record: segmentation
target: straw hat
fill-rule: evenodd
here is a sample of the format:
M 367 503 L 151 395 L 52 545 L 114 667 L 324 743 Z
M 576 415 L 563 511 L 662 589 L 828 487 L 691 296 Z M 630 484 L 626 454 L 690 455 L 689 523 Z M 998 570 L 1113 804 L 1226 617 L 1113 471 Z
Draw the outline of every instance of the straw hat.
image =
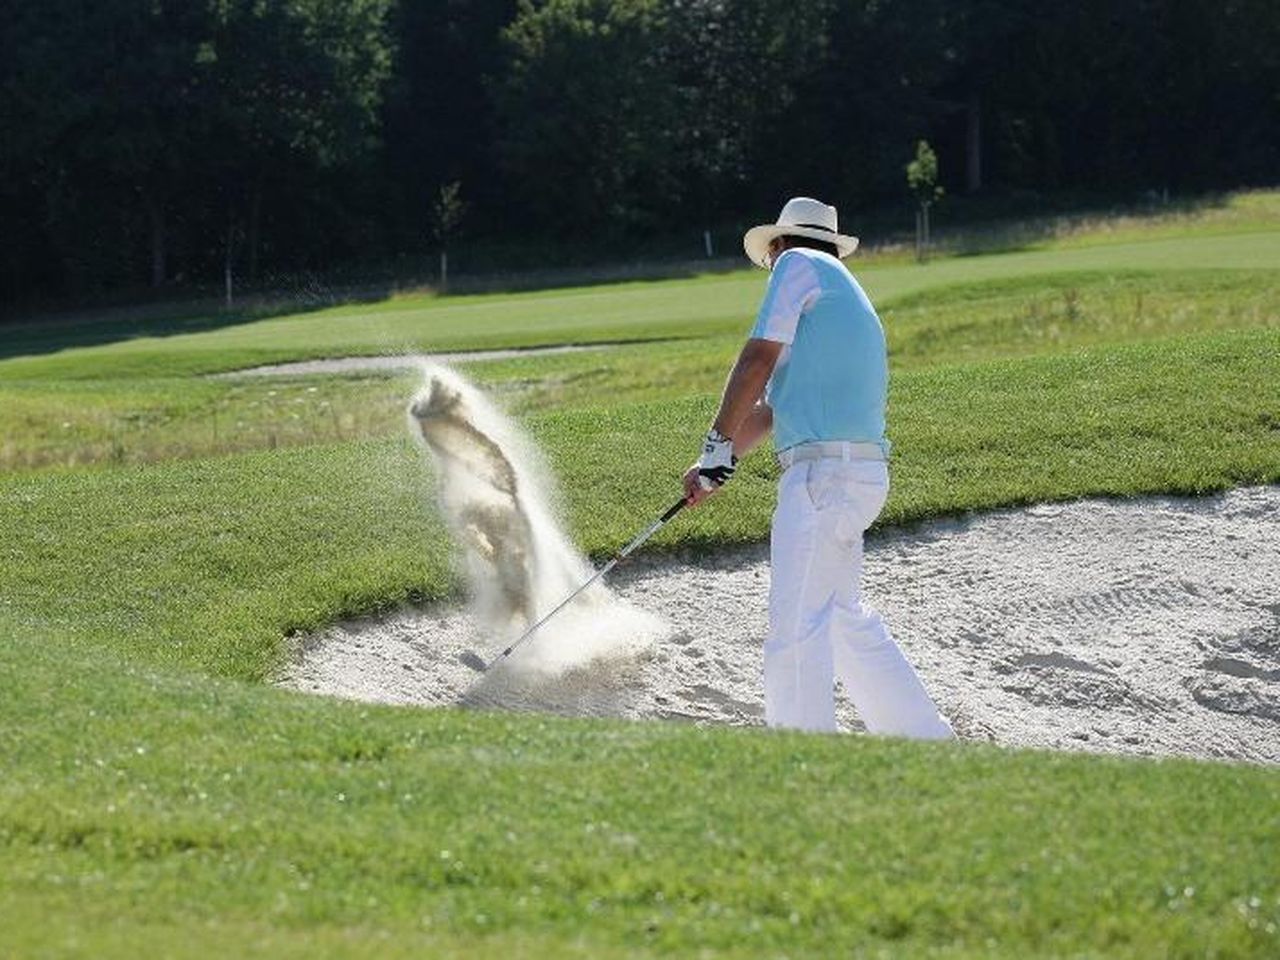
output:
M 743 242 L 745 251 L 752 262 L 761 267 L 768 269 L 768 248 L 773 239 L 782 236 L 797 236 L 826 241 L 835 244 L 838 257 L 842 259 L 852 254 L 859 244 L 858 238 L 839 234 L 836 208 L 811 198 L 797 197 L 789 200 L 783 208 L 775 223 L 753 227 L 744 234 Z

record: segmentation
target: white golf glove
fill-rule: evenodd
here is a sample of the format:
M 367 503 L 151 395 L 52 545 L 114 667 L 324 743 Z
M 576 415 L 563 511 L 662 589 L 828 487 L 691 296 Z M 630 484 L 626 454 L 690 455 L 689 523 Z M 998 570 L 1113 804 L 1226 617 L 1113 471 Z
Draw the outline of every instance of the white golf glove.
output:
M 737 458 L 733 453 L 732 440 L 724 436 L 713 428 L 708 433 L 704 442 L 702 454 L 697 464 L 699 485 L 705 490 L 712 490 L 721 486 L 734 475 Z

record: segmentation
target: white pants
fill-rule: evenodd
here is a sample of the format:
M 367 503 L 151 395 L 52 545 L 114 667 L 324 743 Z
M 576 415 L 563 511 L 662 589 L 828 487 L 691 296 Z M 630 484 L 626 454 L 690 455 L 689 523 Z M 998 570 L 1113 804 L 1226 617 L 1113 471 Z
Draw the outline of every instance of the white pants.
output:
M 782 473 L 771 538 L 770 630 L 764 649 L 764 681 L 766 722 L 771 726 L 835 732 L 834 679 L 838 676 L 869 732 L 923 739 L 951 739 L 954 735 L 877 613 L 861 603 L 859 582 L 863 563 L 863 533 L 882 509 L 888 492 L 888 470 L 882 461 L 821 459 L 796 462 Z

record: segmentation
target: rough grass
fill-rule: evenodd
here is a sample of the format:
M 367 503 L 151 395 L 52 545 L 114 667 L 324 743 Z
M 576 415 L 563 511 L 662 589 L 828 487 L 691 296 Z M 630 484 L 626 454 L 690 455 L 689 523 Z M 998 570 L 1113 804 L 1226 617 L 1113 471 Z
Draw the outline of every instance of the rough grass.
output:
M 380 437 L 401 429 L 410 378 L 294 378 L 282 380 L 249 379 L 233 382 L 195 378 L 164 378 L 54 381 L 28 380 L 0 384 L 0 470 L 14 471 L 99 465 L 118 466 Z

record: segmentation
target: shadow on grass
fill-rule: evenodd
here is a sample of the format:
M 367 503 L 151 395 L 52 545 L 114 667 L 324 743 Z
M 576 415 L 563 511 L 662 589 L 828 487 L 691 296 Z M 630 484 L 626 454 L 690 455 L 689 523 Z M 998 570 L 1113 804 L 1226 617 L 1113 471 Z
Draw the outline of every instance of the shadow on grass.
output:
M 1153 226 L 1169 218 L 1189 218 L 1229 206 L 1229 194 L 1218 193 L 1186 198 L 1171 198 L 1151 190 L 1137 200 L 1117 203 L 1103 199 L 1055 200 L 1039 205 L 1022 206 L 1012 199 L 1016 213 L 1003 211 L 1000 205 L 983 207 L 978 211 L 964 209 L 965 201 L 955 201 L 961 205 L 958 219 L 942 214 L 934 224 L 941 235 L 935 242 L 933 251 L 958 256 L 976 256 L 1025 250 L 1074 234 L 1100 228 L 1106 223 L 1124 219 L 1140 230 L 1148 220 Z
M 211 331 L 278 316 L 311 312 L 346 303 L 372 303 L 386 298 L 386 292 L 354 291 L 349 296 L 310 302 L 263 296 L 247 298 L 241 306 L 229 309 L 212 300 L 173 301 L 115 306 L 64 313 L 56 313 L 0 323 L 0 360 L 23 356 L 35 356 L 73 348 L 98 346 L 143 337 L 158 338 Z

